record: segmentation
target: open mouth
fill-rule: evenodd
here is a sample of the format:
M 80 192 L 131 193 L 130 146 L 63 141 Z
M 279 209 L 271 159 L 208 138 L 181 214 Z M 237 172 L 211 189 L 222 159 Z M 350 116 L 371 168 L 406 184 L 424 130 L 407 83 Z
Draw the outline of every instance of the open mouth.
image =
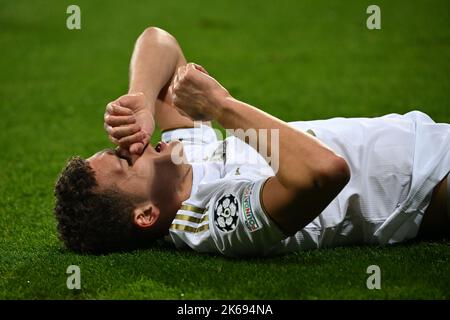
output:
M 161 142 L 158 143 L 155 147 L 155 151 L 159 153 L 163 151 L 166 147 L 167 145 L 166 143 L 161 141 Z
M 129 166 L 132 166 L 138 156 L 134 156 L 130 154 L 127 152 L 125 152 L 118 147 L 114 150 L 111 150 L 110 154 L 111 153 L 115 154 L 117 157 L 121 159 L 126 161 Z M 155 146 L 154 150 L 159 153 L 163 151 L 164 151 L 167 146 L 167 144 L 166 143 L 161 141 Z M 142 151 L 141 155 L 144 154 L 144 153 L 150 144 L 151 143 L 147 143 L 144 147 Z

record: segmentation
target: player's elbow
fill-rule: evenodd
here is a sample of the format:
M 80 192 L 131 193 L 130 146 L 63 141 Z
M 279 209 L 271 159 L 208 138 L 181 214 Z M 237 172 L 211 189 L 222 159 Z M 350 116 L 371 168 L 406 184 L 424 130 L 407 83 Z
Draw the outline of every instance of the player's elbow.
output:
M 351 172 L 348 164 L 346 160 L 342 157 L 333 153 L 326 161 L 323 161 L 320 167 L 316 173 L 315 185 L 321 188 L 325 188 L 329 189 L 330 187 L 338 192 L 344 188 L 349 181 L 351 176 Z
M 171 35 L 166 31 L 158 27 L 152 26 L 145 28 L 141 35 L 141 37 L 148 38 L 152 38 L 154 37 L 163 35 L 164 36 Z
M 175 37 L 168 32 L 158 27 L 151 26 L 144 29 L 139 38 L 141 41 L 150 42 L 156 42 L 174 45 L 178 45 L 177 41 L 176 41 Z

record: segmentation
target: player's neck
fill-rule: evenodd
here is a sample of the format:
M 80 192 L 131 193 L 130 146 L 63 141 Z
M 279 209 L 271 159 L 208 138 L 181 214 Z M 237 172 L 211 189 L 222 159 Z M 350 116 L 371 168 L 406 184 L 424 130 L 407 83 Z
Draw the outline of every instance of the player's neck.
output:
M 183 202 L 189 198 L 191 193 L 193 180 L 193 173 L 192 166 L 187 164 L 180 165 L 183 166 L 180 171 L 181 172 L 179 181 L 176 182 L 175 191 L 176 195 L 175 196 L 174 201 L 165 211 L 166 223 L 162 223 L 166 226 L 167 231 L 175 217 L 177 212 L 181 207 Z
M 182 173 L 178 192 L 180 204 L 186 200 L 190 197 L 192 188 L 193 180 L 193 170 L 191 165 L 189 164 L 182 164 L 183 168 L 182 169 Z

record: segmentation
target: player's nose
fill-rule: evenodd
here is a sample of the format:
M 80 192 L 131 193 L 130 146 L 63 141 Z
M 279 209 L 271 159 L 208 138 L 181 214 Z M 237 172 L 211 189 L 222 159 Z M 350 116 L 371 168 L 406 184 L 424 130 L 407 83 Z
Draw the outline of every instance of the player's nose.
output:
M 131 162 L 132 165 L 134 165 L 137 160 L 141 155 L 133 154 L 131 154 L 129 158 Z

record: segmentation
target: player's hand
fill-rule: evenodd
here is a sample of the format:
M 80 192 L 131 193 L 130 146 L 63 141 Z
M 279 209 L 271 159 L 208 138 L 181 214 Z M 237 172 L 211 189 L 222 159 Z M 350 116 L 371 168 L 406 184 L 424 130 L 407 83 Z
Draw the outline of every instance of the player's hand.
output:
M 110 140 L 122 149 L 127 151 L 132 154 L 141 154 L 144 148 L 149 141 L 154 130 L 154 118 L 150 104 L 143 93 L 137 93 L 133 94 L 127 94 L 120 97 L 116 100 L 108 104 L 104 116 L 104 125 Z
M 170 88 L 174 105 L 182 115 L 186 115 L 195 120 L 199 120 L 206 121 L 214 119 L 217 115 L 218 109 L 218 103 L 220 99 L 229 95 L 228 91 L 209 75 L 203 67 L 193 63 L 190 63 L 185 66 L 179 67 L 176 73 L 172 84 Z

